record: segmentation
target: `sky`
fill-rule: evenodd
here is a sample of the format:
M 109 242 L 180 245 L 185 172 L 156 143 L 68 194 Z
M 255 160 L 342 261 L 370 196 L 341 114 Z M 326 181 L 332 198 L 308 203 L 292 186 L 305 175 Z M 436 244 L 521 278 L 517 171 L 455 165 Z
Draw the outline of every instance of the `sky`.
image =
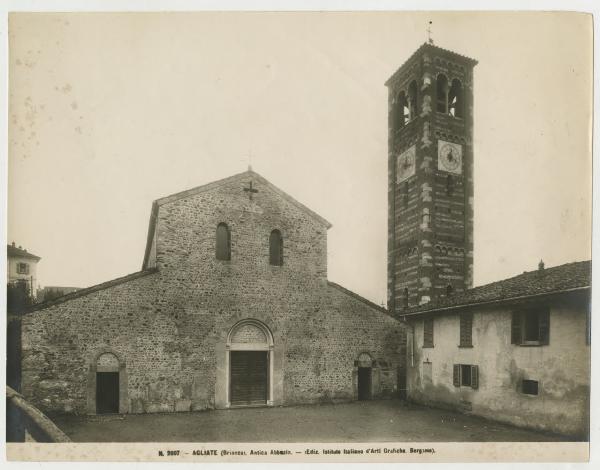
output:
M 38 284 L 85 287 L 141 270 L 152 200 L 241 172 L 251 163 L 256 172 L 334 224 L 328 234 L 328 278 L 380 304 L 386 297 L 387 216 L 387 90 L 383 82 L 426 40 L 429 20 L 435 44 L 479 60 L 474 73 L 474 106 L 475 216 L 474 281 L 476 286 L 535 269 L 542 258 L 548 267 L 591 258 L 591 94 L 592 24 L 589 15 L 562 13 L 179 13 L 12 14 L 9 27 L 8 239 L 42 257 L 38 267 Z

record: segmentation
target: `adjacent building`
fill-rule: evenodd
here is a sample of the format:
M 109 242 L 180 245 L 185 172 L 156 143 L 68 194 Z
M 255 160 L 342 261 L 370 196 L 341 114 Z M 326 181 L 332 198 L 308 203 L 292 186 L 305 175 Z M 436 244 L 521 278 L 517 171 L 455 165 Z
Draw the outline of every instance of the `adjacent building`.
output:
M 409 398 L 417 402 L 467 411 L 481 416 L 522 426 L 583 437 L 588 433 L 590 385 L 590 328 L 591 262 L 579 262 L 545 269 L 541 262 L 538 270 L 455 294 L 425 305 L 406 310 L 402 316 L 410 324 L 407 377 Z
M 37 291 L 38 284 L 37 275 L 37 264 L 41 259 L 40 257 L 28 252 L 20 246 L 17 247 L 13 241 L 11 245 L 7 245 L 7 280 L 9 284 L 21 282 L 25 284 L 30 294 L 35 298 Z

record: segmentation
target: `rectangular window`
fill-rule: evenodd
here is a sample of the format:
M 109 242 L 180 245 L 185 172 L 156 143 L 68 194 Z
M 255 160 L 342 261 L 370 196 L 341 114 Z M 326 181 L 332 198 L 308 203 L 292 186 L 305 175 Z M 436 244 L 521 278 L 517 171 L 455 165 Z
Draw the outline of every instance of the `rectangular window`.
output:
M 522 382 L 522 392 L 523 394 L 534 395 L 538 395 L 538 381 L 523 379 Z
M 549 344 L 549 320 L 550 322 L 549 308 L 545 306 L 539 306 L 537 307 L 513 312 L 512 316 L 511 335 L 511 343 L 523 346 L 536 346 Z
M 463 386 L 472 388 L 473 389 L 478 389 L 479 376 L 478 371 L 478 366 L 476 365 L 455 364 L 453 367 L 453 384 L 455 387 L 459 387 Z
M 17 263 L 17 273 L 20 274 L 29 274 L 29 265 L 26 263 Z
M 424 331 L 423 348 L 434 348 L 434 337 L 433 318 L 428 319 L 424 319 L 424 326 L 423 324 Z
M 464 313 L 460 315 L 460 340 L 459 347 L 472 347 L 472 331 L 473 315 L 470 313 Z

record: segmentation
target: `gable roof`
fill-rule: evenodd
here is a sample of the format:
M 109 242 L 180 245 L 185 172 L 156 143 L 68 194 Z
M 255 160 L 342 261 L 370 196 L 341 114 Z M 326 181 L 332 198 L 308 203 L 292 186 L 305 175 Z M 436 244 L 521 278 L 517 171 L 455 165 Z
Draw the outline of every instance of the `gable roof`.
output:
M 40 257 L 39 257 L 31 253 L 27 252 L 27 250 L 22 249 L 22 248 L 11 245 L 7 245 L 7 257 L 22 257 L 32 259 L 38 261 L 42 258 Z
M 147 242 L 142 269 L 146 268 L 152 244 L 158 212 L 158 208 L 163 205 L 185 198 L 193 196 L 235 182 L 246 183 L 249 177 L 258 181 L 279 196 L 298 208 L 324 226 L 328 229 L 332 227 L 331 223 L 271 183 L 263 177 L 249 168 L 247 171 L 219 180 L 203 185 L 186 190 L 158 199 L 153 202 L 149 223 Z
M 408 317 L 415 315 L 456 309 L 463 307 L 501 302 L 545 295 L 563 293 L 587 289 L 591 286 L 591 261 L 584 261 L 570 263 L 554 267 L 528 272 L 503 280 L 480 286 L 418 306 L 410 308 L 399 314 Z

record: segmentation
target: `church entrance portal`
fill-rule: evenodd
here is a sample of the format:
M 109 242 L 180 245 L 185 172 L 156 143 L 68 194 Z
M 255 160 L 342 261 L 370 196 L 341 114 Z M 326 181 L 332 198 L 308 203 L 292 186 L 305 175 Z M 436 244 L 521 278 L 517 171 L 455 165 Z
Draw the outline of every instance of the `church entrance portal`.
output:
M 232 406 L 241 406 L 264 405 L 267 403 L 268 390 L 268 351 L 231 351 L 231 396 L 230 401 Z
M 372 372 L 372 367 L 358 367 L 358 400 L 369 400 L 372 398 L 371 394 Z
M 96 383 L 96 413 L 98 414 L 119 413 L 119 372 L 97 372 Z
M 237 407 L 242 406 L 263 406 L 272 404 L 273 346 L 273 339 L 270 331 L 263 323 L 253 319 L 247 319 L 239 322 L 230 330 L 227 343 L 228 355 L 228 393 L 227 406 Z

